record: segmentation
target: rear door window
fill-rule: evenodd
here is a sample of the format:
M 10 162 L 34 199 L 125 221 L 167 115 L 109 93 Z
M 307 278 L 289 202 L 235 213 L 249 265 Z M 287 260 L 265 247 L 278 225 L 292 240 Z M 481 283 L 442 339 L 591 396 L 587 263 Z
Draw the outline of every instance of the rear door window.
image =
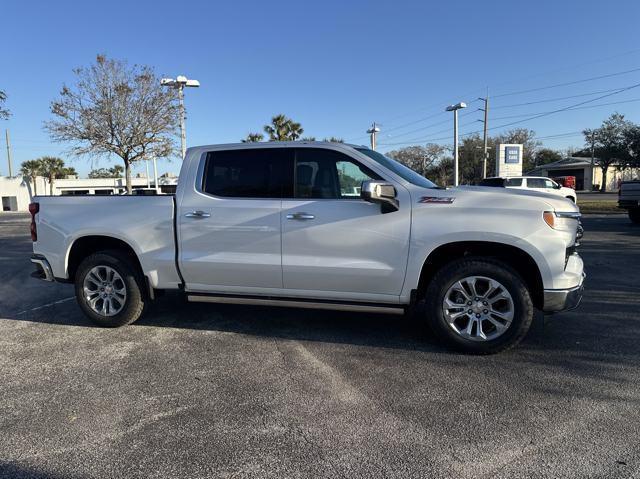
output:
M 291 193 L 286 189 L 291 183 L 291 177 L 287 178 L 287 173 L 290 171 L 293 159 L 293 148 L 254 148 L 244 149 L 208 152 L 203 177 L 202 191 L 218 197 L 245 198 L 280 198 Z
M 518 187 L 522 186 L 522 178 L 510 178 L 505 180 L 505 186 Z

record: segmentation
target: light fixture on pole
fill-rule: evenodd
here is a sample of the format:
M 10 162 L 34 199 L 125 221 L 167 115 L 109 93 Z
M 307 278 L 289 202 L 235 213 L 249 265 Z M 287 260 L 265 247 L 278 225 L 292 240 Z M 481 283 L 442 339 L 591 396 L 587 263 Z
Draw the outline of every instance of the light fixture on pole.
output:
M 370 134 L 371 149 L 374 150 L 376 149 L 376 136 L 379 131 L 380 133 L 380 129 L 374 121 L 372 125 L 367 131 L 368 134 Z
M 184 95 L 183 91 L 185 87 L 199 87 L 200 85 L 199 80 L 187 79 L 185 76 L 181 75 L 176 77 L 176 79 L 166 78 L 161 79 L 161 85 L 164 86 L 177 89 L 178 93 L 180 108 L 181 145 L 182 155 L 183 161 L 186 154 L 186 137 L 185 118 Z
M 459 155 L 458 154 L 458 110 L 461 109 L 466 108 L 467 104 L 463 102 L 459 102 L 459 103 L 446 107 L 446 111 L 453 111 L 454 115 L 454 186 L 458 186 Z

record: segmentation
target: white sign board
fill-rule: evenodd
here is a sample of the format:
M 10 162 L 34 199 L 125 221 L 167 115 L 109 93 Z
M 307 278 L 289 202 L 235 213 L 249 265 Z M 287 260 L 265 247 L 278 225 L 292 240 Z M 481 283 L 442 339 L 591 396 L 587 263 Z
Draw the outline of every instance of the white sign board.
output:
M 496 176 L 501 177 L 507 177 L 522 176 L 523 144 L 500 144 L 497 146 L 496 157 Z

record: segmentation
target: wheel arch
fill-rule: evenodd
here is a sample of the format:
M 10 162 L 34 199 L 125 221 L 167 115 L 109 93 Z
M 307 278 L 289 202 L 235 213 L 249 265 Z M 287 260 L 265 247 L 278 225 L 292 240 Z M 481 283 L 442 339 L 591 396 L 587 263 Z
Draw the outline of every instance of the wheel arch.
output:
M 139 258 L 132 246 L 125 241 L 115 237 L 104 235 L 87 235 L 75 239 L 71 245 L 67 255 L 67 277 L 70 282 L 74 282 L 76 273 L 79 265 L 85 258 L 99 251 L 112 250 L 116 250 L 124 254 L 130 260 L 132 265 L 141 278 L 145 277 Z
M 536 308 L 541 308 L 544 301 L 544 290 L 542 276 L 535 260 L 525 251 L 517 247 L 501 243 L 484 241 L 460 241 L 440 245 L 430 253 L 423 263 L 419 279 L 418 287 L 419 295 L 424 295 L 426 289 L 436 272 L 445 265 L 455 260 L 467 257 L 480 257 L 491 258 L 504 261 L 518 273 L 526 283 L 531 295 L 533 303 Z

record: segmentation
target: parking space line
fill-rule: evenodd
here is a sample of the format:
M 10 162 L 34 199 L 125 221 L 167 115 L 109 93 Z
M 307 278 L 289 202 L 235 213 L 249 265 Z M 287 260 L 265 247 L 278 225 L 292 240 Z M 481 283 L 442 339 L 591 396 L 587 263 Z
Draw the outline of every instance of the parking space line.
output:
M 63 299 L 42 305 L 37 307 L 22 311 L 17 313 L 17 315 L 25 314 L 31 312 L 49 307 L 55 305 L 63 303 L 76 298 L 74 297 L 76 296 L 72 296 Z

